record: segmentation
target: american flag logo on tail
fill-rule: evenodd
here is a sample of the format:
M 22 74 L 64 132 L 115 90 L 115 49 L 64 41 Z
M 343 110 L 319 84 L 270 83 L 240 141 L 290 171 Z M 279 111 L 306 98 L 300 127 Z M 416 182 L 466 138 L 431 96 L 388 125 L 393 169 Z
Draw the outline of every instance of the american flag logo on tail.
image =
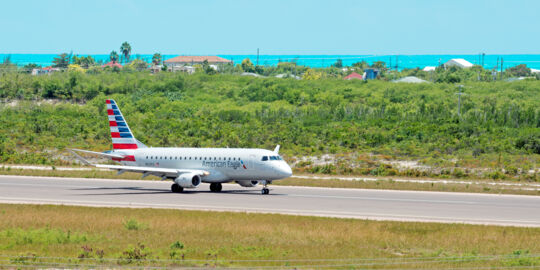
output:
M 244 169 L 247 169 L 246 165 L 244 164 L 242 160 L 240 160 L 241 163 Z
M 122 114 L 115 101 L 111 99 L 106 100 L 107 111 L 109 122 L 112 140 L 113 148 L 115 150 L 136 149 L 138 148 L 138 144 Z

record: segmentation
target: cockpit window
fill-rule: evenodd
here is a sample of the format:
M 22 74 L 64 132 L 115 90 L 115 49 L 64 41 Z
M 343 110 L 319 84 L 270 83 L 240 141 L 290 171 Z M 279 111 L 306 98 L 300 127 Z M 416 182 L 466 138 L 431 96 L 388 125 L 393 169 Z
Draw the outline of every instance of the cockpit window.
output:
M 262 161 L 269 161 L 267 160 L 274 161 L 283 160 L 281 156 L 263 156 L 262 159 Z

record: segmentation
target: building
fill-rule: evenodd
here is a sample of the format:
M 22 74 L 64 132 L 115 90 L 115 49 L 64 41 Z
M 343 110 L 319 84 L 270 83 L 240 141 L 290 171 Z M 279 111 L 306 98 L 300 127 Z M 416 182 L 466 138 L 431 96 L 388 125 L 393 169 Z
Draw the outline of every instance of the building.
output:
M 414 76 L 409 76 L 394 80 L 391 82 L 398 83 L 428 83 L 428 81 L 424 80 Z
M 473 66 L 473 64 L 464 59 L 458 58 L 456 59 L 452 59 L 443 64 L 445 68 L 448 68 L 454 66 L 462 68 L 469 68 Z
M 437 70 L 436 69 L 436 67 L 434 66 L 428 66 L 424 67 L 423 71 L 429 72 Z
M 530 69 L 532 74 L 540 74 L 540 70 L 531 68 L 532 69 Z
M 218 56 L 178 56 L 167 60 L 165 60 L 165 64 L 169 67 L 178 66 L 192 66 L 196 64 L 203 64 L 203 62 L 207 61 L 209 65 L 220 65 L 225 64 L 232 63 L 232 61 Z
M 47 67 L 41 68 L 36 68 L 32 69 L 32 70 L 31 74 L 34 75 L 48 74 L 56 72 L 61 71 L 61 69 L 56 67 L 48 66 Z
M 116 62 L 111 61 L 101 66 L 102 68 L 109 67 L 113 68 L 114 67 L 122 68 L 123 66 L 120 64 Z
M 344 80 L 349 80 L 356 79 L 363 80 L 364 78 L 363 76 L 355 72 L 354 72 L 350 74 L 345 77 L 344 76 Z
M 152 65 L 148 68 L 151 72 L 152 73 L 157 73 L 161 71 L 163 67 L 162 65 Z
M 366 68 L 365 70 L 364 68 L 364 72 L 363 76 L 364 80 L 368 80 L 375 79 L 377 78 L 379 74 L 379 70 L 377 69 L 370 68 Z
M 196 73 L 195 72 L 195 68 L 191 66 L 171 65 L 173 66 L 167 66 L 167 71 L 172 72 L 178 72 L 176 71 L 184 72 L 190 74 Z

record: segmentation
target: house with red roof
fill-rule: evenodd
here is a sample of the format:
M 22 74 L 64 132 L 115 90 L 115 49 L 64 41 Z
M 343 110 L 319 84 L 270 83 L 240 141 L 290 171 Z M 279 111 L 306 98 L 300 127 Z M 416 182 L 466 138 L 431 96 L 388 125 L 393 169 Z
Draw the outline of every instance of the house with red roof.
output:
M 345 79 L 343 80 L 350 80 L 355 79 L 364 80 L 364 79 L 363 75 L 361 75 L 355 72 L 352 73 L 347 76 L 343 78 Z
M 102 68 L 109 67 L 113 68 L 114 67 L 122 68 L 123 66 L 120 64 L 116 62 L 111 61 L 107 63 L 103 65 L 102 64 Z

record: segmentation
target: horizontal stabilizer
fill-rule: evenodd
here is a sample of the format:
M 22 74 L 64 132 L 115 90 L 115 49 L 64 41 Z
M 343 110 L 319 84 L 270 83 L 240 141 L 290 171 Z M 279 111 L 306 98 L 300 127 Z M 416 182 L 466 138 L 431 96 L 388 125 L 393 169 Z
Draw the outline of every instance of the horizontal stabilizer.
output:
M 98 152 L 91 151 L 78 149 L 68 149 L 71 151 L 75 151 L 83 153 L 91 154 L 100 156 L 110 158 L 112 159 L 113 158 L 121 159 L 125 157 L 125 155 L 119 154 L 114 154 Z
M 87 165 L 94 165 L 89 162 L 89 161 L 85 159 L 81 156 L 76 153 L 76 152 L 71 149 L 66 149 L 71 153 L 79 160 L 84 164 Z

